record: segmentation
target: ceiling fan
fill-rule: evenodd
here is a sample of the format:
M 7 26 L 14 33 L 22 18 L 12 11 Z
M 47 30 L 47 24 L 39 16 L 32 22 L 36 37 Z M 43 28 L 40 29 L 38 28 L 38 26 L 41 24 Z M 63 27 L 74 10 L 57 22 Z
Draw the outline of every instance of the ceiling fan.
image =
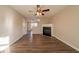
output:
M 36 14 L 34 15 L 41 16 L 39 15 L 44 15 L 44 13 L 50 11 L 50 9 L 46 9 L 42 10 L 40 5 L 37 5 L 37 7 Z
M 50 9 L 44 9 L 42 10 L 40 5 L 36 5 L 36 12 L 35 12 L 31 10 L 29 10 L 29 12 L 36 16 L 46 15 L 43 13 L 50 11 Z

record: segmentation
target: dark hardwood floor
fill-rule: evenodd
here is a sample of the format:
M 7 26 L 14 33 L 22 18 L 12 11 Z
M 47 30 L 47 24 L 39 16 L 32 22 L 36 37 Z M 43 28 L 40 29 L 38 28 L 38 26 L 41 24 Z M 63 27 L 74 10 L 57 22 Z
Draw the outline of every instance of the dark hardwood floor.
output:
M 29 35 L 24 35 L 21 39 L 16 42 L 8 48 L 5 50 L 4 49 L 4 53 L 8 52 L 11 53 L 72 53 L 79 52 L 75 50 L 69 46 L 60 41 L 54 37 L 50 37 L 41 35 L 33 35 L 33 37 L 27 36 Z

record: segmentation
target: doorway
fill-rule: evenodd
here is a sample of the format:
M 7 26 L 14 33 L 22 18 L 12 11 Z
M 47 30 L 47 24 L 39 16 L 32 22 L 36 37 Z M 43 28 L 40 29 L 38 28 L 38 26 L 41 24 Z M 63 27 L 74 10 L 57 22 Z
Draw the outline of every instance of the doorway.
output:
M 27 34 L 31 37 L 32 37 L 34 33 L 33 32 L 34 29 L 38 26 L 38 22 L 27 22 Z

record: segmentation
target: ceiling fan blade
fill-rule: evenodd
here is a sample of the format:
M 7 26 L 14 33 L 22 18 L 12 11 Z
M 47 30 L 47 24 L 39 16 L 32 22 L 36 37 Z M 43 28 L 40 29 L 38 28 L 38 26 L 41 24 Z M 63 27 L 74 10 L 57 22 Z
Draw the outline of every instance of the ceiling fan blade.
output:
M 42 10 L 42 12 L 46 12 L 51 10 L 49 9 L 44 9 L 46 10 Z
M 41 10 L 40 5 L 37 5 L 37 12 L 40 12 Z
M 41 5 L 37 5 L 37 8 L 41 7 L 39 6 Z
M 41 14 L 44 15 L 44 13 Z

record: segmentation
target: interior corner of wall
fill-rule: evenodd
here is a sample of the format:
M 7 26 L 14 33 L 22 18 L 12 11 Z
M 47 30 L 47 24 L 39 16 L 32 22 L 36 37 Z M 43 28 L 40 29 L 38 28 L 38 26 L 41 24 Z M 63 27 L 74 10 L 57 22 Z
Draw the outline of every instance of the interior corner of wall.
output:
M 72 45 L 69 43 L 63 40 L 62 40 L 58 37 L 54 35 L 53 36 L 55 37 L 59 40 L 68 45 L 77 51 L 79 51 L 79 48 L 78 48 L 73 45 Z

